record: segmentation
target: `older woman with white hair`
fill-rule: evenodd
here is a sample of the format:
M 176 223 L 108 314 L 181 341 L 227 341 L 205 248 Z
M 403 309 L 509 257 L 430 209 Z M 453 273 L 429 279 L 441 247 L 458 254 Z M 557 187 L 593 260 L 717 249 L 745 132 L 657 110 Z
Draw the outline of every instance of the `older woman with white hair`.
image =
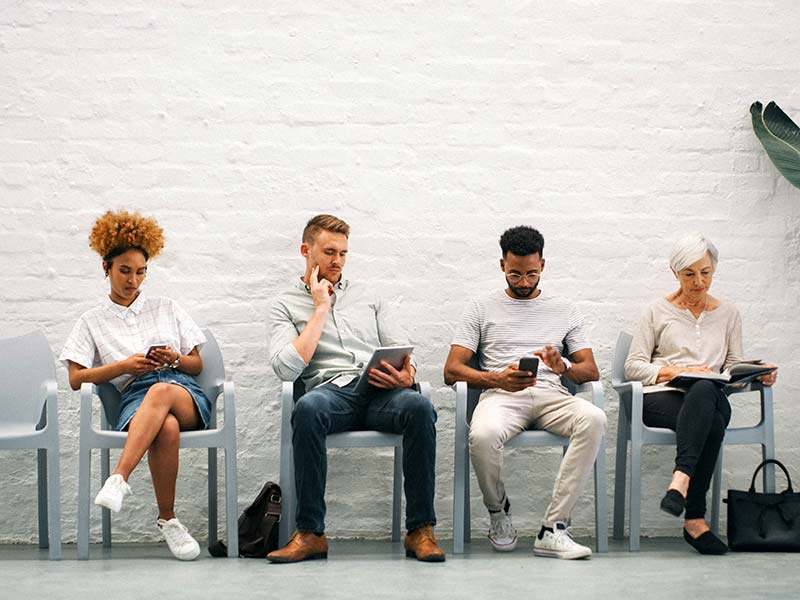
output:
M 725 554 L 727 545 L 711 532 L 705 520 L 707 494 L 721 444 L 731 416 L 731 408 L 723 387 L 708 380 L 699 380 L 687 389 L 677 389 L 664 385 L 681 372 L 719 372 L 742 359 L 741 317 L 737 308 L 729 302 L 710 296 L 709 291 L 718 260 L 717 247 L 701 234 L 693 233 L 682 237 L 673 248 L 670 258 L 670 266 L 680 288 L 648 305 L 639 321 L 625 366 L 626 378 L 644 383 L 643 420 L 647 426 L 668 428 L 676 431 L 677 451 L 672 479 L 661 503 L 661 509 L 675 516 L 684 515 L 684 539 L 701 554 Z M 759 378 L 766 386 L 775 383 L 776 371 Z

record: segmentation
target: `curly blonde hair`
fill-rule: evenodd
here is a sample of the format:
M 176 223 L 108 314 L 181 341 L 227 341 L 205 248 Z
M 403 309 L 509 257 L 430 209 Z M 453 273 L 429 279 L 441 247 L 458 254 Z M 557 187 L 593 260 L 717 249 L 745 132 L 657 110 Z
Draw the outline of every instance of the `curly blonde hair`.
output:
M 137 249 L 143 252 L 146 260 L 157 256 L 164 247 L 163 229 L 159 225 L 155 219 L 142 216 L 139 212 L 132 213 L 123 210 L 116 212 L 108 211 L 96 220 L 89 237 L 89 244 L 104 260 L 108 260 L 125 252 L 130 249 Z

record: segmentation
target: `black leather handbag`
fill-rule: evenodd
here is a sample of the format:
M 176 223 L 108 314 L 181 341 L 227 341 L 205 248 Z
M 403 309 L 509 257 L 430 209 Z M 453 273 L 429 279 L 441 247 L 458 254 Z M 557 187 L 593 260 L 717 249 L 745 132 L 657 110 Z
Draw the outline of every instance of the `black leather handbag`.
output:
M 239 556 L 245 558 L 265 558 L 268 553 L 278 548 L 278 524 L 280 520 L 282 496 L 281 490 L 278 484 L 268 480 L 262 488 L 255 500 L 243 511 L 238 520 L 238 532 Z M 218 541 L 208 547 L 209 554 L 215 557 L 226 557 L 228 552 L 226 544 L 222 541 Z
M 748 491 L 729 490 L 725 501 L 728 505 L 727 536 L 730 549 L 736 551 L 776 551 L 781 552 L 800 551 L 800 494 L 793 491 L 791 479 L 785 466 L 779 460 L 769 459 L 762 462 L 755 471 Z M 755 492 L 755 480 L 758 473 L 766 464 L 774 464 L 781 468 L 787 477 L 788 487 L 780 493 Z

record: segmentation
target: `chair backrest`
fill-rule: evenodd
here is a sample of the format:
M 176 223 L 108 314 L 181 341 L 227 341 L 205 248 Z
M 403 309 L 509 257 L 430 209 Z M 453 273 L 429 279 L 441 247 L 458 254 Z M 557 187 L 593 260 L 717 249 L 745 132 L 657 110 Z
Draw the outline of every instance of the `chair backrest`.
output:
M 212 407 L 212 417 L 215 413 L 219 387 L 225 380 L 224 364 L 219 346 L 210 329 L 203 330 L 207 340 L 199 352 L 203 362 L 203 369 L 196 379 L 211 403 Z M 102 403 L 107 423 L 113 425 L 117 422 L 120 409 L 121 396 L 118 390 L 110 383 L 98 384 L 98 394 Z
M 56 381 L 54 359 L 48 341 L 41 332 L 37 331 L 21 336 L 0 339 L 0 420 L 5 423 L 35 426 L 40 423 L 46 395 L 43 384 L 49 380 Z
M 618 336 L 613 357 L 612 366 L 612 385 L 619 385 L 625 381 L 625 364 L 630 348 L 632 337 L 628 332 L 621 331 Z

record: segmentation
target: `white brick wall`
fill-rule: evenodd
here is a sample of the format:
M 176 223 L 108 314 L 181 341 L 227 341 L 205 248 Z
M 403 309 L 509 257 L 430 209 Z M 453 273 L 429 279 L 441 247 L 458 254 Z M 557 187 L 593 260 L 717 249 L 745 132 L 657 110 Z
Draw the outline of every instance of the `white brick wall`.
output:
M 506 227 L 523 223 L 539 227 L 547 239 L 547 289 L 575 298 L 586 313 L 609 400 L 608 463 L 612 466 L 618 401 L 608 385 L 612 344 L 619 329 L 631 326 L 645 302 L 674 288 L 665 260 L 671 240 L 686 229 L 701 229 L 717 242 L 722 255 L 714 292 L 737 302 L 743 312 L 747 354 L 784 364 L 776 394 L 777 451 L 800 479 L 795 398 L 800 392 L 797 310 L 800 285 L 800 193 L 779 176 L 752 133 L 747 109 L 752 100 L 774 100 L 800 119 L 798 43 L 785 27 L 799 16 L 793 0 L 593 2 L 435 3 L 224 2 L 211 9 L 206 2 L 3 2 L 0 18 L 0 336 L 42 328 L 57 352 L 79 313 L 98 301 L 106 289 L 99 263 L 85 242 L 92 220 L 107 208 L 135 208 L 157 217 L 168 233 L 167 250 L 150 268 L 148 289 L 177 299 L 218 335 L 238 393 L 240 504 L 278 472 L 278 382 L 267 365 L 265 314 L 285 280 L 300 273 L 299 234 L 307 217 L 322 211 L 339 214 L 353 226 L 348 276 L 368 279 L 394 296 L 418 347 L 422 378 L 432 381 L 439 415 L 437 509 L 445 536 L 451 527 L 453 395 L 440 376 L 452 330 L 467 297 L 500 284 L 497 238 Z M 388 536 L 390 459 L 354 451 L 331 456 L 328 530 L 335 535 Z M 0 542 L 29 542 L 36 538 L 34 453 L 3 453 L 0 465 Z M 536 527 L 547 502 L 558 462 L 557 453 L 525 452 L 507 457 L 507 473 L 518 525 L 528 534 Z M 60 367 L 64 540 L 75 540 L 78 404 Z M 679 525 L 655 507 L 670 474 L 671 450 L 647 452 L 643 521 L 645 534 L 678 534 Z M 177 504 L 181 517 L 200 535 L 205 529 L 204 454 L 183 452 Z M 155 506 L 145 465 L 131 479 L 136 495 L 114 526 L 118 540 L 152 540 Z M 754 447 L 728 451 L 724 487 L 743 485 L 758 457 Z M 577 530 L 593 529 L 590 493 L 574 515 Z M 753 419 L 752 401 L 736 400 L 735 423 Z M 473 497 L 475 513 L 484 519 L 479 497 Z

